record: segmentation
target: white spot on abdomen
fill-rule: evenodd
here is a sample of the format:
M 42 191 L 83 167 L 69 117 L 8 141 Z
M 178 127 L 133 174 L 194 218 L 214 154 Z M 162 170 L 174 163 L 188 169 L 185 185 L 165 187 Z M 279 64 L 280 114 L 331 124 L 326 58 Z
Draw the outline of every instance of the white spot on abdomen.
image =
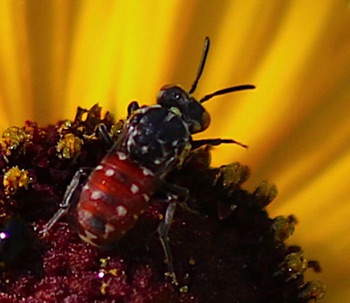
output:
M 106 234 L 107 232 L 108 234 L 114 231 L 115 229 L 114 225 L 110 224 L 106 224 L 105 227 Z
M 97 200 L 102 198 L 102 193 L 99 191 L 93 191 L 91 195 L 91 199 L 93 200 Z
M 120 205 L 116 207 L 117 215 L 122 217 L 126 215 L 127 214 L 127 210 L 124 206 Z
M 127 158 L 125 154 L 120 152 L 117 153 L 119 159 L 121 160 L 125 160 Z
M 136 184 L 132 184 L 130 188 L 131 192 L 134 194 L 138 192 L 139 192 L 139 188 Z
M 109 177 L 113 176 L 115 173 L 116 172 L 112 169 L 107 169 L 105 173 L 106 176 Z

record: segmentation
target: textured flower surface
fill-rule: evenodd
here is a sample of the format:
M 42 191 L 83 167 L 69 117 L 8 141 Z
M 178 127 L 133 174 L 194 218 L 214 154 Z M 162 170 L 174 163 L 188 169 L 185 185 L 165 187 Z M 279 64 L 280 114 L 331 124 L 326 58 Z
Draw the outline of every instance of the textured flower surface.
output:
M 244 190 L 240 186 L 248 178 L 249 168 L 236 162 L 216 168 L 210 167 L 210 146 L 205 146 L 193 150 L 180 169 L 173 171 L 166 180 L 177 186 L 185 186 L 190 192 L 184 208 L 178 207 L 170 229 L 169 242 L 173 257 L 174 274 L 166 266 L 157 231 L 157 227 L 163 219 L 166 209 L 164 194 L 156 193 L 136 225 L 108 252 L 81 241 L 75 228 L 81 204 L 72 207 L 67 217 L 69 222 L 58 222 L 44 234 L 40 233 L 54 209 L 58 209 L 66 188 L 75 172 L 82 167 L 95 167 L 107 151 L 96 133 L 97 126 L 102 122 L 115 140 L 125 132 L 119 132 L 123 125 L 123 120 L 115 123 L 109 113 L 101 117 L 101 108 L 96 105 L 88 111 L 79 108 L 73 121 L 63 121 L 54 126 L 41 128 L 32 122 L 27 122 L 20 132 L 15 132 L 11 140 L 17 144 L 12 146 L 6 136 L 7 145 L 2 150 L 2 159 L 0 166 L 5 172 L 2 176 L 3 184 L 0 194 L 3 202 L 1 207 L 2 225 L 0 241 L 1 280 L 0 289 L 0 302 L 158 302 L 269 302 L 302 303 L 318 301 L 324 297 L 325 287 L 321 282 L 304 280 L 304 274 L 309 267 L 318 273 L 321 267 L 317 261 L 306 259 L 301 247 L 284 243 L 292 235 L 296 221 L 295 216 L 270 218 L 264 208 L 277 196 L 275 186 L 263 181 L 252 194 Z M 31 139 L 18 145 L 24 131 Z
M 153 104 L 159 87 L 168 82 L 182 83 L 189 88 L 194 78 L 205 35 L 211 37 L 212 47 L 208 62 L 196 94 L 200 96 L 220 88 L 243 83 L 254 83 L 258 88 L 251 94 L 240 93 L 211 101 L 207 107 L 213 118 L 210 129 L 200 137 L 232 137 L 249 145 L 248 150 L 223 146 L 212 152 L 215 167 L 237 161 L 249 166 L 253 172 L 243 187 L 253 190 L 264 178 L 276 182 L 279 189 L 279 196 L 268 208 L 271 217 L 293 214 L 298 218 L 298 229 L 288 244 L 301 244 L 307 259 L 317 258 L 322 266 L 322 273 L 316 276 L 309 270 L 308 280 L 321 279 L 327 286 L 327 295 L 322 302 L 350 301 L 349 277 L 350 267 L 347 257 L 350 247 L 350 238 L 346 237 L 349 224 L 347 219 L 350 214 L 348 186 L 350 159 L 349 91 L 350 53 L 350 13 L 347 1 L 219 1 L 179 1 L 131 3 L 127 1 L 107 1 L 21 0 L 0 2 L 0 101 L 2 106 L 0 123 L 3 130 L 10 126 L 22 126 L 25 119 L 36 121 L 42 126 L 69 117 L 73 119 L 77 106 L 89 108 L 98 102 L 119 117 L 125 116 L 127 103 L 137 98 L 142 104 Z M 19 163 L 18 168 L 4 172 L 21 191 L 31 190 L 35 180 Z M 69 137 L 60 144 L 60 160 L 84 147 L 75 137 Z M 30 132 L 34 138 L 19 134 L 20 145 L 35 139 L 38 134 Z M 18 143 L 4 139 L 3 145 Z M 12 128 L 9 136 L 20 131 Z

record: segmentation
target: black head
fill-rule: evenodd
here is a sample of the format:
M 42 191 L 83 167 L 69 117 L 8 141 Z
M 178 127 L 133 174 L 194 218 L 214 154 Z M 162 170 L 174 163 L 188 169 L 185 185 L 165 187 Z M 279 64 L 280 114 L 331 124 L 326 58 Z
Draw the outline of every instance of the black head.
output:
M 158 94 L 157 103 L 162 106 L 178 112 L 182 117 L 184 121 L 188 124 L 190 132 L 193 134 L 203 131 L 210 125 L 210 115 L 202 105 L 202 103 L 216 96 L 236 91 L 255 88 L 253 85 L 244 85 L 226 88 L 207 95 L 202 98 L 198 101 L 191 96 L 191 95 L 195 90 L 204 68 L 209 49 L 210 42 L 208 37 L 206 36 L 203 54 L 197 74 L 196 78 L 189 92 L 187 92 L 179 86 L 175 85 L 167 85 L 163 86 Z
M 172 85 L 163 86 L 158 94 L 157 103 L 164 107 L 174 110 L 178 110 L 182 117 L 184 121 L 188 124 L 189 130 L 192 134 L 205 130 L 209 125 L 210 121 L 210 117 L 208 113 L 202 105 L 196 100 L 189 95 L 185 90 L 178 86 Z

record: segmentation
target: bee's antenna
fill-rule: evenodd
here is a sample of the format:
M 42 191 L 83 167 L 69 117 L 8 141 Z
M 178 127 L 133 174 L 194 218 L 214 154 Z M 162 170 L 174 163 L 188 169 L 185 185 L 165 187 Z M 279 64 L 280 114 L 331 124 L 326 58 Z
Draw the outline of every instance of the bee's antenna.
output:
M 191 88 L 188 93 L 191 94 L 195 91 L 198 84 L 198 82 L 202 74 L 207 57 L 209 51 L 210 43 L 209 37 L 207 37 L 205 38 L 203 54 L 202 56 L 195 80 L 193 83 Z
M 202 103 L 216 96 L 225 94 L 237 91 L 249 89 L 253 89 L 256 87 L 253 85 L 248 84 L 246 85 L 241 85 L 232 87 L 224 88 L 226 89 L 221 89 L 213 93 L 206 95 L 199 100 L 200 103 Z

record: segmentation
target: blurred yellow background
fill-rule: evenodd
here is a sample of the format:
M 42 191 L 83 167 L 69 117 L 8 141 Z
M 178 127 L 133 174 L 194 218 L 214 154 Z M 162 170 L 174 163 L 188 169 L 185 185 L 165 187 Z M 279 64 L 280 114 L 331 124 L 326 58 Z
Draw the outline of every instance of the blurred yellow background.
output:
M 204 0 L 131 1 L 103 0 L 1 0 L 0 5 L 0 129 L 13 125 L 22 125 L 25 119 L 33 119 L 43 125 L 65 118 L 73 118 L 77 106 L 89 107 L 98 102 L 118 118 L 125 116 L 127 103 L 136 99 L 142 104 L 153 104 L 160 86 L 167 83 L 178 83 L 189 89 L 194 79 L 202 51 L 205 36 L 211 37 L 211 47 L 207 64 L 195 95 L 199 97 L 228 86 L 250 83 L 257 86 L 256 90 L 240 92 L 216 98 L 205 104 L 212 117 L 212 123 L 207 131 L 197 137 L 231 137 L 250 146 L 247 150 L 234 146 L 223 146 L 215 149 L 213 156 L 215 165 L 238 161 L 250 166 L 253 173 L 246 186 L 252 190 L 263 178 L 277 183 L 280 194 L 269 208 L 272 216 L 294 213 L 300 222 L 290 243 L 299 244 L 304 248 L 306 257 L 320 260 L 323 270 L 322 275 L 309 274 L 307 278 L 323 280 L 329 288 L 323 303 L 350 302 L 350 193 L 350 8 L 347 0 L 305 0 L 301 1 L 259 0 Z

